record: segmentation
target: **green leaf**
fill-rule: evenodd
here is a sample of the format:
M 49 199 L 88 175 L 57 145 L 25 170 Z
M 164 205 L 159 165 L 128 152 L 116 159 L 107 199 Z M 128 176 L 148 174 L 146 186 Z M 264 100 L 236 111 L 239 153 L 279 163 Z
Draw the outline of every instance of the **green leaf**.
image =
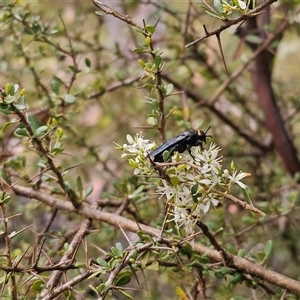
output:
M 95 187 L 91 184 L 89 185 L 88 186 L 85 190 L 84 195 L 84 199 L 85 199 L 93 192 L 94 188 Z
M 35 138 L 40 136 L 46 133 L 48 129 L 49 128 L 45 125 L 43 126 L 42 126 L 35 130 L 33 137 L 35 137 Z
M 263 41 L 261 37 L 253 34 L 251 35 L 247 35 L 246 37 L 246 41 L 251 43 L 256 44 L 258 45 L 263 43 Z
M 82 180 L 80 176 L 78 176 L 77 179 L 77 187 L 80 197 L 81 198 L 82 198 L 83 186 Z
M 147 25 L 146 27 L 145 25 L 145 29 L 148 33 L 153 34 L 155 31 L 155 27 L 151 25 Z
M 1 170 L 1 177 L 5 183 L 6 183 L 10 186 L 11 185 L 11 181 L 10 178 L 7 173 L 5 169 L 3 167 Z
M 166 161 L 169 157 L 170 159 L 170 152 L 166 150 L 163 152 L 163 160 Z
M 53 79 L 50 83 L 51 90 L 57 95 L 59 94 L 60 85 L 59 85 L 58 81 L 54 80 Z
M 190 258 L 192 257 L 193 251 L 192 246 L 189 244 L 188 243 L 184 244 L 180 249 L 180 252 L 184 255 Z
M 175 176 L 170 179 L 170 180 L 172 184 L 172 185 L 176 187 L 180 182 L 179 178 Z
M 5 98 L 4 103 L 9 104 L 13 103 L 16 99 L 16 97 L 14 96 L 9 96 Z
M 63 101 L 69 104 L 71 104 L 75 103 L 76 99 L 76 97 L 70 94 L 66 94 L 65 96 L 64 94 Z
M 95 11 L 95 14 L 101 16 L 102 17 L 106 15 L 107 14 L 101 11 Z
M 60 78 L 55 75 L 53 75 L 53 80 L 58 82 L 59 83 L 63 85 L 64 83 Z
M 81 71 L 79 70 L 74 66 L 69 66 L 69 69 L 75 74 L 79 73 Z
M 272 249 L 273 244 L 272 240 L 268 240 L 268 241 L 265 246 L 264 251 L 265 256 L 263 260 L 263 262 L 270 256 Z
M 124 256 L 124 252 L 122 244 L 118 242 L 117 244 L 116 242 L 116 248 L 120 257 L 123 257 Z
M 132 52 L 139 53 L 143 53 L 149 50 L 146 49 L 148 48 L 136 48 L 132 50 Z
M 133 300 L 133 297 L 124 291 L 120 289 L 117 290 L 124 295 L 127 299 Z
M 245 255 L 245 249 L 239 249 L 238 254 L 237 252 L 237 256 L 242 257 L 246 256 Z
M 214 276 L 219 279 L 220 279 L 224 278 L 224 274 L 223 273 L 218 271 L 217 269 L 215 272 L 214 270 Z
M 119 255 L 118 251 L 115 247 L 111 247 L 111 251 L 113 255 L 113 256 L 118 257 Z
M 265 259 L 265 252 L 261 251 L 258 251 L 256 254 L 257 259 L 261 262 L 263 262 Z
M 151 236 L 140 230 L 139 229 L 136 233 L 140 238 L 143 241 L 147 242 L 151 242 L 153 241 Z M 143 243 L 140 243 L 141 246 L 143 246 Z
M 198 257 L 197 260 L 198 261 L 203 264 L 208 264 L 210 262 L 209 258 L 205 255 L 201 255 L 203 256 Z
M 244 197 L 247 202 L 248 203 L 252 205 L 252 201 L 248 192 L 247 189 L 242 189 L 241 187 L 242 193 Z
M 34 132 L 39 128 L 44 125 L 43 124 L 34 114 L 29 114 L 28 117 L 28 122 L 33 132 Z
M 16 103 L 15 106 L 17 105 L 21 106 L 25 106 L 25 96 L 23 95 L 18 98 Z
M 22 104 L 14 104 L 14 106 L 17 110 L 21 111 L 26 110 L 26 106 Z
M 136 169 L 138 165 L 137 164 L 135 160 L 131 159 L 129 159 L 128 162 L 131 168 L 135 169 L 135 167 Z
M 219 18 L 217 19 L 223 20 L 224 18 L 222 16 L 215 13 L 211 11 L 207 10 L 205 12 L 209 15 L 214 18 Z
M 86 66 L 90 68 L 91 66 L 91 62 L 89 58 L 86 58 L 85 61 Z
M 170 94 L 173 90 L 174 87 L 173 84 L 168 84 L 166 90 L 166 95 Z
M 120 272 L 117 276 L 114 284 L 117 286 L 122 286 L 129 283 L 131 280 L 131 273 L 130 271 L 126 271 L 124 272 Z
M 14 124 L 19 122 L 19 120 L 12 120 L 10 121 L 5 123 L 2 128 L 2 131 L 5 132 L 11 124 Z
M 243 279 L 243 277 L 241 273 L 235 273 L 234 277 L 230 280 L 231 285 L 232 284 L 235 284 L 240 283 Z
M 68 294 L 66 298 L 66 300 L 76 300 L 76 298 L 72 293 L 69 289 Z
M 0 103 L 0 111 L 3 113 L 9 115 L 7 114 L 11 114 L 14 113 L 14 109 L 9 105 L 2 103 Z
M 223 8 L 222 1 L 220 0 L 214 0 L 214 6 L 220 14 L 221 13 L 223 12 Z
M 142 263 L 142 268 L 146 268 L 146 266 L 150 256 L 150 252 L 146 252 L 141 261 Z
M 5 192 L 1 191 L 0 192 L 0 203 L 1 205 L 4 204 L 8 203 L 11 199 L 11 196 L 6 194 Z
M 193 200 L 193 202 L 198 203 L 198 197 L 202 196 L 198 193 L 199 186 L 197 185 L 199 184 L 196 184 L 192 186 L 191 191 L 192 196 Z
M 159 269 L 159 263 L 157 261 L 153 261 L 151 264 L 146 267 L 146 269 L 151 270 L 158 271 Z
M 17 128 L 14 132 L 14 134 L 18 137 L 29 137 L 29 135 L 26 129 L 21 128 Z
M 137 27 L 133 27 L 133 28 L 136 32 L 144 34 L 142 33 L 144 33 L 141 29 Z
M 144 185 L 140 185 L 134 192 L 128 195 L 128 199 L 133 199 L 139 195 L 144 189 L 145 187 Z
M 62 142 L 56 142 L 56 143 L 54 147 L 51 151 L 52 156 L 53 155 L 56 155 L 63 152 L 65 148 L 64 147 Z
M 19 84 L 13 84 L 13 92 L 14 94 L 18 92 L 17 91 L 19 90 Z
M 27 11 L 24 13 L 23 20 L 26 20 L 26 18 L 30 17 L 31 14 L 30 11 Z
M 106 260 L 102 259 L 104 258 L 99 257 L 97 260 L 97 263 L 101 266 L 107 268 L 109 267 L 109 265 Z
M 155 117 L 148 117 L 147 120 L 147 124 L 148 124 L 152 126 L 153 126 L 157 125 L 158 121 L 157 123 L 157 118 Z
M 41 292 L 45 285 L 43 280 L 39 279 L 35 281 L 34 282 L 31 287 L 31 289 L 32 289 L 37 292 Z
M 20 158 L 23 169 L 26 167 L 26 156 L 21 156 Z
M 94 291 L 97 296 L 98 294 L 98 290 L 97 290 L 95 286 L 94 288 L 94 286 L 90 284 L 89 287 L 92 291 Z M 89 278 L 91 278 L 90 276 Z
M 161 63 L 162 60 L 160 55 L 156 55 L 155 58 L 155 64 L 157 71 L 160 67 Z

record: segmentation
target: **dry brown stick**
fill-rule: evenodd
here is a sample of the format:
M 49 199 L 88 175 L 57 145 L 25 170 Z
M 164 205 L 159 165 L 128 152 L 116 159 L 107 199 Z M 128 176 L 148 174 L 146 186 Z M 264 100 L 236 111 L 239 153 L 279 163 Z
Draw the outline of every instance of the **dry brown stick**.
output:
M 79 246 L 83 238 L 86 234 L 91 223 L 91 219 L 87 218 L 82 222 L 78 231 L 74 237 L 68 248 L 68 250 L 63 256 L 60 261 L 60 264 L 72 264 L 74 260 Z M 48 297 L 49 293 L 51 296 L 51 290 L 55 287 L 56 287 L 60 279 L 64 272 L 65 271 L 59 270 L 55 270 L 51 275 L 48 281 L 47 282 L 47 289 L 44 289 L 41 293 L 41 299 L 46 300 L 44 299 L 49 299 Z
M 43 300 L 45 300 L 56 299 L 54 298 L 60 295 L 64 292 L 68 290 L 73 286 L 80 282 L 81 282 L 87 278 L 91 275 L 92 275 L 93 271 L 89 270 L 82 274 L 80 274 L 78 275 L 73 278 L 60 286 L 56 288 L 50 293 L 46 295 L 43 298 Z

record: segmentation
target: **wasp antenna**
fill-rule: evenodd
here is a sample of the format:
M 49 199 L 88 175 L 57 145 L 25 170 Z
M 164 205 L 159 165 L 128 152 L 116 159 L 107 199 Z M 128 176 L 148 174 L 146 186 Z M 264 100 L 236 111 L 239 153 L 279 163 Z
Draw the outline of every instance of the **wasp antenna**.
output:
M 209 126 L 205 133 L 206 134 L 211 127 L 212 126 Z

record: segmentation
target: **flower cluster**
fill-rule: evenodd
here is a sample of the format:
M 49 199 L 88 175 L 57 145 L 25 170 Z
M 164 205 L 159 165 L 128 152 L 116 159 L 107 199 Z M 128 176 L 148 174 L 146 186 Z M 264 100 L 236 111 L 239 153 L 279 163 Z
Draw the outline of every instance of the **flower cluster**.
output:
M 215 143 L 211 143 L 208 150 L 203 150 L 198 146 L 191 149 L 192 156 L 185 152 L 181 154 L 175 153 L 172 157 L 170 163 L 158 167 L 164 170 L 166 177 L 158 180 L 158 184 L 157 191 L 160 197 L 165 197 L 170 205 L 172 218 L 178 227 L 183 225 L 187 234 L 192 233 L 197 222 L 203 213 L 207 213 L 209 209 L 218 205 L 222 199 L 220 191 L 230 193 L 233 185 L 236 184 L 244 190 L 247 186 L 240 181 L 251 174 L 240 172 L 238 173 L 233 164 L 230 171 L 226 169 L 222 170 L 222 157 L 218 155 L 221 149 Z M 122 157 L 128 158 L 129 163 L 134 170 L 134 174 L 145 174 L 150 175 L 157 171 L 148 157 L 149 152 L 153 150 L 155 144 L 143 138 L 140 133 L 133 138 L 127 135 L 128 144 L 117 147 L 123 151 Z
M 127 134 L 127 140 L 129 144 L 123 144 L 123 146 L 116 144 L 118 149 L 123 151 L 122 158 L 128 158 L 129 164 L 134 170 L 134 174 L 136 175 L 149 173 L 150 167 L 149 162 L 147 158 L 149 153 L 154 149 L 155 143 L 151 142 L 147 139 L 143 139 L 142 133 L 138 133 L 134 138 Z

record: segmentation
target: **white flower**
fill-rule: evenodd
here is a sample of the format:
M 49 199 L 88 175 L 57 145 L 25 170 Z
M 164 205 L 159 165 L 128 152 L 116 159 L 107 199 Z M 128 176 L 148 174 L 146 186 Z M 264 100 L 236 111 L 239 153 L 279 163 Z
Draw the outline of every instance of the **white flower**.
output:
M 222 157 L 218 157 L 218 153 L 221 149 L 218 147 L 213 143 L 211 143 L 208 150 L 204 150 L 200 153 L 198 148 L 198 152 L 195 153 L 195 157 L 202 166 L 201 173 L 205 174 L 211 172 L 215 174 L 219 174 L 221 169 L 221 165 Z
M 162 182 L 163 186 L 158 186 L 158 188 L 157 192 L 161 195 L 160 198 L 164 195 L 165 195 L 167 200 L 171 200 L 175 194 L 176 192 L 176 190 L 174 188 L 167 184 L 167 181 L 163 179 Z
M 173 212 L 174 218 L 170 220 L 173 221 L 176 223 L 176 224 L 178 228 L 183 225 L 184 225 L 186 233 L 189 234 L 193 233 L 197 219 L 193 218 L 185 208 L 175 207 Z
M 216 207 L 219 203 L 219 201 L 212 196 L 215 196 L 211 193 L 208 195 L 207 195 L 202 204 L 201 202 L 199 205 L 199 207 L 202 211 L 203 209 L 203 213 L 207 213 L 209 210 L 211 206 Z M 205 204 L 205 205 L 203 204 L 204 202 Z
M 180 206 L 184 206 L 187 208 L 189 208 L 192 204 L 191 193 L 190 189 L 186 186 L 183 185 L 181 190 L 177 190 L 176 197 L 175 205 Z M 178 188 L 180 189 L 180 187 Z
M 246 185 L 239 180 L 241 180 L 246 177 L 248 177 L 252 174 L 241 172 L 238 174 L 237 175 L 237 170 L 235 170 L 232 175 L 229 175 L 228 177 L 230 181 L 235 183 L 239 185 L 242 189 L 246 189 L 247 187 L 247 185 Z

